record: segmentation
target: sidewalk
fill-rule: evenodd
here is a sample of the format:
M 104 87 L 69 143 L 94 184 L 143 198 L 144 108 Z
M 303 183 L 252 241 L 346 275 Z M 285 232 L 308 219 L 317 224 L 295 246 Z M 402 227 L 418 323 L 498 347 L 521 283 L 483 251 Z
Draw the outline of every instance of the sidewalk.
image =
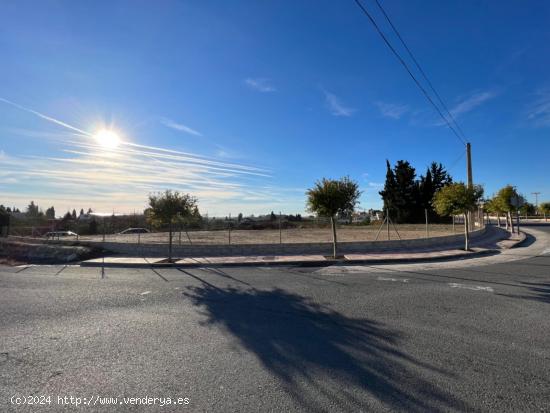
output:
M 265 266 L 288 265 L 311 266 L 325 266 L 337 264 L 381 264 L 455 260 L 497 254 L 502 250 L 514 247 L 524 241 L 526 237 L 525 233 L 521 233 L 519 238 L 515 235 L 508 239 L 497 239 L 493 237 L 478 241 L 469 252 L 458 248 L 444 249 L 429 249 L 413 251 L 395 250 L 388 250 L 364 254 L 346 254 L 341 258 L 335 259 L 321 255 L 288 255 L 266 256 L 230 256 L 208 257 L 189 257 L 177 260 L 171 263 L 164 258 L 154 257 L 106 257 L 83 261 L 80 266 L 93 267 L 147 268 L 156 267 L 193 267 L 252 266 Z

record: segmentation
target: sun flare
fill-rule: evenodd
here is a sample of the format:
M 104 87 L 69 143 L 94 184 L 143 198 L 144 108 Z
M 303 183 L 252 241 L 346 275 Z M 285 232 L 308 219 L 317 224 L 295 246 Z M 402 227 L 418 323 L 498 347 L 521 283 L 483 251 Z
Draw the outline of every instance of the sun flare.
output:
M 104 129 L 97 132 L 94 136 L 95 139 L 100 146 L 106 149 L 114 149 L 118 147 L 120 143 L 120 139 L 118 135 L 114 132 L 110 130 Z

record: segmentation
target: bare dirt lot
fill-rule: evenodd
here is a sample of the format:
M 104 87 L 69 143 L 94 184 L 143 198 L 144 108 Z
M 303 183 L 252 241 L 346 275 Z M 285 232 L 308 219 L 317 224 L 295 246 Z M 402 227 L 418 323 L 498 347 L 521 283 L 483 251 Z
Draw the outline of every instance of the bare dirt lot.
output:
M 283 229 L 280 235 L 279 230 L 231 230 L 174 232 L 174 244 L 254 244 L 297 243 L 332 242 L 331 228 L 309 228 L 307 229 Z M 338 240 L 343 242 L 362 241 L 374 241 L 380 226 L 378 225 L 357 227 L 344 227 L 338 228 Z M 121 234 L 106 235 L 106 241 L 111 242 L 136 243 L 168 243 L 168 232 L 158 232 L 156 233 L 120 235 Z M 426 237 L 426 229 L 424 225 L 416 224 L 403 224 L 390 227 L 390 239 L 394 240 L 398 239 L 398 232 L 401 239 L 414 239 Z M 453 225 L 434 225 L 429 226 L 429 237 L 453 235 Z M 380 232 L 378 240 L 388 240 L 388 235 L 385 225 Z M 80 240 L 88 240 L 101 241 L 102 235 L 80 237 Z M 456 233 L 461 233 L 461 228 L 458 224 L 455 229 Z

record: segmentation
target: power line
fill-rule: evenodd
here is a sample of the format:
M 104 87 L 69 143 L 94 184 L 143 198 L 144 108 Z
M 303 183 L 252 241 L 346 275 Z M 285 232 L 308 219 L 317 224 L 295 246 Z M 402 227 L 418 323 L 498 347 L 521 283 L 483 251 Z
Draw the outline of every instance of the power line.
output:
M 380 3 L 379 0 L 374 0 L 394 32 L 399 39 L 401 43 L 407 51 L 412 60 L 426 81 L 430 88 L 437 98 L 439 102 L 446 112 L 456 128 L 464 139 L 467 140 L 467 139 L 464 133 L 449 110 L 441 97 L 418 62 L 414 55 L 406 43 L 393 23 L 388 15 L 385 10 Z
M 458 139 L 466 146 L 466 141 L 460 136 L 448 120 L 443 114 L 438 106 L 434 102 L 425 89 L 419 82 L 403 59 L 391 44 L 378 25 L 374 19 L 368 11 L 359 0 L 354 0 L 357 5 L 369 19 L 372 24 L 385 43 L 402 65 L 429 102 L 436 110 L 436 111 Z
M 457 157 L 455 161 L 452 162 L 450 167 L 447 169 L 449 173 L 450 172 L 453 170 L 453 169 L 464 156 L 466 153 L 466 151 L 464 149 L 459 156 L 460 157 Z

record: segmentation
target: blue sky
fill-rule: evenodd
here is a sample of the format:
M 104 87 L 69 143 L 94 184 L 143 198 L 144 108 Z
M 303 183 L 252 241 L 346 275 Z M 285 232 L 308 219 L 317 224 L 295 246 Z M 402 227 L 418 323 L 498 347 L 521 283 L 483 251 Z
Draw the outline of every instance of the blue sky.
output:
M 385 176 L 385 160 L 409 159 L 420 175 L 432 160 L 443 162 L 456 180 L 465 180 L 464 146 L 444 125 L 352 0 L 332 1 L 181 1 L 5 1 L 0 4 L 0 161 L 0 203 L 24 207 L 32 198 L 44 208 L 54 204 L 59 214 L 72 207 L 121 212 L 144 209 L 148 193 L 170 188 L 198 195 L 202 212 L 212 215 L 304 211 L 305 192 L 318 178 L 349 176 L 358 181 L 363 191 L 360 208 L 380 207 L 378 192 Z M 533 200 L 532 191 L 541 191 L 541 199 L 550 200 L 549 166 L 550 140 L 550 25 L 550 4 L 543 1 L 419 1 L 385 0 L 381 2 L 473 144 L 474 182 L 483 184 L 488 195 L 509 182 Z M 124 142 L 113 151 L 99 146 L 93 135 L 102 128 L 114 129 Z M 364 0 L 394 44 L 399 46 L 372 0 Z

